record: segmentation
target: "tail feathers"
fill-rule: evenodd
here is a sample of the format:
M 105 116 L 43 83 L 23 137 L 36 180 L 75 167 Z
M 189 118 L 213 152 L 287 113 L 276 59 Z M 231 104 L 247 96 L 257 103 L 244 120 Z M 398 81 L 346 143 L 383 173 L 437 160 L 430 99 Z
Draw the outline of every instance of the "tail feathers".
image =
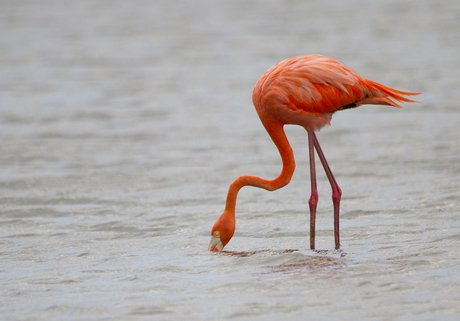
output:
M 419 93 L 413 93 L 401 91 L 387 87 L 378 83 L 368 80 L 368 84 L 371 90 L 371 96 L 362 100 L 359 104 L 367 104 L 388 105 L 400 108 L 403 108 L 397 102 L 403 102 L 416 103 L 420 102 L 404 97 L 405 96 L 412 96 L 421 94 Z

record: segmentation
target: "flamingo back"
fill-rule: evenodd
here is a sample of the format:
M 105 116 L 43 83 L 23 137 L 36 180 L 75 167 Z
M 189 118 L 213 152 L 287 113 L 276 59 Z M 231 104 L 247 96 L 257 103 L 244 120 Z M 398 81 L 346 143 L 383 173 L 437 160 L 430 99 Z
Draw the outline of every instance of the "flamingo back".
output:
M 356 72 L 333 59 L 318 55 L 308 55 L 295 57 L 284 60 L 270 68 L 258 81 L 253 92 L 253 102 L 262 121 L 269 114 L 286 124 L 295 124 L 303 126 L 308 130 L 317 130 L 329 123 L 333 113 L 339 110 L 356 107 L 365 104 L 379 104 L 400 107 L 396 101 L 415 102 L 406 98 L 402 95 L 415 95 L 417 94 L 398 91 L 362 78 Z

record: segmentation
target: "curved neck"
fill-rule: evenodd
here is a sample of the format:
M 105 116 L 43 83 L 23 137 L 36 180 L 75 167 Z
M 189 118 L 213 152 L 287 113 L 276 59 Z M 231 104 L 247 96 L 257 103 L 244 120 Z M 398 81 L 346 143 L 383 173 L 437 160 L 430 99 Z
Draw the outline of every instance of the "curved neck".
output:
M 293 152 L 285 133 L 282 123 L 275 121 L 263 121 L 264 126 L 279 151 L 282 161 L 283 168 L 279 176 L 272 180 L 267 180 L 257 177 L 244 175 L 239 177 L 230 185 L 227 196 L 225 211 L 227 213 L 234 216 L 236 204 L 237 195 L 240 189 L 245 186 L 252 186 L 262 188 L 271 191 L 276 190 L 285 186 L 290 182 L 295 169 L 295 162 Z

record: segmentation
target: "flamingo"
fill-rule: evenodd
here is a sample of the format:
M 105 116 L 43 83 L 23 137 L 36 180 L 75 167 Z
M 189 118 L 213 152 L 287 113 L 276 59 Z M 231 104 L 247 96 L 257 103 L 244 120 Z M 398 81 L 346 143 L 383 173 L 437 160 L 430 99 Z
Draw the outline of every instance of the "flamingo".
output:
M 342 192 L 333 175 L 322 151 L 315 132 L 330 123 L 332 116 L 336 111 L 354 108 L 364 104 L 385 105 L 403 108 L 396 102 L 417 102 L 403 96 L 421 94 L 405 92 L 393 89 L 363 78 L 354 71 L 334 59 L 319 55 L 303 55 L 284 60 L 271 67 L 257 82 L 253 91 L 252 100 L 258 115 L 264 127 L 279 151 L 282 161 L 282 170 L 279 176 L 271 181 L 253 176 L 242 175 L 232 182 L 228 191 L 225 209 L 213 226 L 211 232 L 211 240 L 208 247 L 209 251 L 222 251 L 235 232 L 235 211 L 237 195 L 240 189 L 245 186 L 251 186 L 273 191 L 286 186 L 292 178 L 295 168 L 295 162 L 292 149 L 284 131 L 284 125 L 291 124 L 303 126 L 308 134 L 311 188 L 311 195 L 309 200 L 310 216 L 310 249 L 315 250 L 315 226 L 318 197 L 316 178 L 314 150 L 316 150 L 331 186 L 334 211 L 334 225 L 335 249 L 340 249 L 339 226 L 339 212 Z

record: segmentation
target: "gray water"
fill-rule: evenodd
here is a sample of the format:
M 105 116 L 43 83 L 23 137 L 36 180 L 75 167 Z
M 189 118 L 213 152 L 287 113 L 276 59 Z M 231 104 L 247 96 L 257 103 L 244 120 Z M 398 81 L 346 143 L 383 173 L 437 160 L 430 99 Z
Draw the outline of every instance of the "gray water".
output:
M 20 1 L 0 1 L 0 319 L 5 320 L 221 320 L 458 320 L 460 316 L 460 107 L 460 4 L 458 0 L 223 1 Z M 333 250 L 331 190 L 319 164 L 318 252 L 309 250 L 308 212 L 309 182 L 307 135 L 301 127 L 289 126 L 287 132 L 295 153 L 298 168 L 290 185 L 275 192 L 246 187 L 240 193 L 237 206 L 237 230 L 225 253 L 207 252 L 211 227 L 223 210 L 228 185 L 242 173 L 273 179 L 282 168 L 277 150 L 262 127 L 251 102 L 252 88 L 259 77 L 272 65 L 290 56 L 319 53 L 341 60 L 363 76 L 401 90 L 420 92 L 420 104 L 406 104 L 403 109 L 381 106 L 365 106 L 335 114 L 331 125 L 317 134 L 343 193 L 341 219 L 341 251 Z

